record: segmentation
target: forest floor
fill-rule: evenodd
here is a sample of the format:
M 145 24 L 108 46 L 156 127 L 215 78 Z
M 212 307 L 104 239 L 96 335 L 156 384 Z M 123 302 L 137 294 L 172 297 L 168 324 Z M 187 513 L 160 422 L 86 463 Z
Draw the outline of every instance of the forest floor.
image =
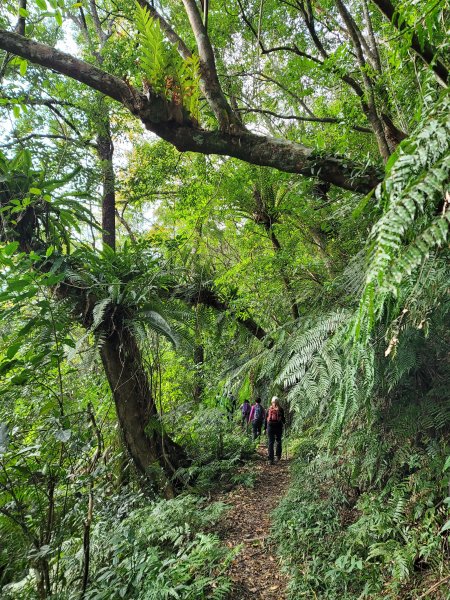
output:
M 270 513 L 275 509 L 286 492 L 289 484 L 289 461 L 283 452 L 283 459 L 274 465 L 267 463 L 267 447 L 262 443 L 257 449 L 256 459 L 243 467 L 244 472 L 253 472 L 255 476 L 254 485 L 250 487 L 240 486 L 227 493 L 222 493 L 218 499 L 231 507 L 222 520 L 220 525 L 219 534 L 226 545 L 231 548 L 241 545 L 242 548 L 231 565 L 228 574 L 233 582 L 233 592 L 231 597 L 236 600 L 284 600 L 287 577 L 281 573 L 279 561 L 275 554 L 275 549 L 269 539 L 271 524 Z

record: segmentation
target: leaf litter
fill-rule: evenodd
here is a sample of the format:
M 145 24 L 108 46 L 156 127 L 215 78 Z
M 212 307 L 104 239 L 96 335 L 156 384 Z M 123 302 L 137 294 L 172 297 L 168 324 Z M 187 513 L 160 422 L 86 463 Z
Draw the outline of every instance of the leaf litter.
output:
M 219 500 L 230 506 L 219 526 L 219 535 L 229 548 L 242 547 L 230 567 L 228 574 L 233 583 L 233 591 L 231 597 L 236 600 L 284 600 L 286 596 L 287 577 L 281 572 L 280 563 L 270 539 L 271 518 L 270 514 L 277 506 L 286 492 L 289 484 L 289 460 L 282 460 L 274 465 L 268 464 L 266 447 L 261 444 L 257 450 L 256 462 L 249 467 L 256 475 L 253 487 L 240 486 L 227 493 L 222 493 L 214 500 Z M 249 470 L 248 463 L 242 470 Z

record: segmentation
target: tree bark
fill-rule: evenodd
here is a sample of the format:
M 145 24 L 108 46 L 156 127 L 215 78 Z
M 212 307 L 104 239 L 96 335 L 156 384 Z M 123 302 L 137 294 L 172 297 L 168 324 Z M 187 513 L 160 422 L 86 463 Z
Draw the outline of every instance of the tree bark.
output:
M 116 214 L 115 205 L 115 175 L 113 163 L 113 154 L 114 148 L 111 135 L 110 122 L 108 108 L 105 104 L 105 99 L 101 96 L 99 100 L 99 117 L 97 123 L 97 136 L 96 143 L 98 156 L 100 160 L 100 167 L 102 175 L 102 214 L 103 242 L 115 250 L 116 246 L 116 237 L 115 218 Z
M 229 104 L 221 88 L 217 72 L 214 53 L 207 32 L 195 0 L 182 0 L 196 41 L 200 59 L 200 67 L 204 93 L 219 123 L 220 128 L 224 131 L 229 131 L 233 129 L 240 130 L 244 129 L 241 122 L 234 113 Z
M 150 480 L 155 490 L 162 490 L 167 497 L 174 496 L 174 486 L 171 480 L 177 469 L 188 464 L 183 449 L 166 435 L 161 424 L 147 376 L 143 368 L 142 357 L 135 339 L 127 327 L 116 324 L 106 335 L 100 349 L 101 358 L 113 396 L 124 443 L 138 471 Z
M 299 319 L 300 315 L 299 308 L 295 298 L 295 293 L 290 280 L 286 272 L 285 266 L 281 264 L 280 269 L 281 277 L 284 283 L 286 291 L 289 297 L 289 299 L 292 317 L 295 320 Z M 273 249 L 276 255 L 279 255 L 282 250 L 281 245 L 273 230 L 272 224 L 267 227 L 266 225 L 266 230 L 271 240 Z
M 200 403 L 205 387 L 203 373 L 203 368 L 205 356 L 204 355 L 204 348 L 200 341 L 194 346 L 193 359 L 195 367 L 194 376 L 193 397 L 196 404 Z

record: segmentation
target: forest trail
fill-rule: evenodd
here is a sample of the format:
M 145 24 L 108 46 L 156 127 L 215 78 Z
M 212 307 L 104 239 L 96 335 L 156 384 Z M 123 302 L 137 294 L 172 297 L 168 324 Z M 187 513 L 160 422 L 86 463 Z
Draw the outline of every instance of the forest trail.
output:
M 289 471 L 290 461 L 284 458 L 273 466 L 267 462 L 267 448 L 262 443 L 257 450 L 257 457 L 251 468 L 256 475 L 254 486 L 250 488 L 241 486 L 221 495 L 219 499 L 232 507 L 222 520 L 219 533 L 227 546 L 231 548 L 242 544 L 242 549 L 234 560 L 228 573 L 234 584 L 232 597 L 237 600 L 284 600 L 287 578 L 281 573 L 279 562 L 275 554 L 275 548 L 270 544 L 269 537 L 271 525 L 270 513 L 279 503 L 287 490 L 290 478 Z M 248 471 L 248 465 L 244 468 Z

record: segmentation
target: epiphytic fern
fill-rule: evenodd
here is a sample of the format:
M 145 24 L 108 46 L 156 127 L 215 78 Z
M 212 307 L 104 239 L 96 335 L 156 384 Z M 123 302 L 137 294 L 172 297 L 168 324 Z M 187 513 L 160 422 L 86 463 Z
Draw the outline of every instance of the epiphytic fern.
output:
M 183 60 L 179 56 L 174 48 L 166 42 L 159 21 L 151 16 L 148 10 L 136 2 L 135 23 L 139 33 L 138 37 L 140 45 L 140 62 L 144 76 L 143 83 L 151 88 L 155 92 L 165 97 L 168 101 L 185 108 L 195 120 L 199 122 L 200 76 L 200 67 L 199 58 L 195 54 Z
M 191 116 L 198 122 L 200 121 L 199 103 L 200 101 L 200 63 L 198 55 L 193 54 L 192 56 L 185 59 L 182 64 L 180 72 L 180 79 L 182 94 L 182 101 L 184 106 Z
M 155 92 L 162 94 L 165 89 L 165 77 L 167 73 L 168 53 L 159 21 L 153 19 L 147 9 L 142 7 L 136 1 L 136 15 L 135 13 L 136 24 L 139 34 L 138 38 L 140 45 L 140 61 L 145 75 Z

